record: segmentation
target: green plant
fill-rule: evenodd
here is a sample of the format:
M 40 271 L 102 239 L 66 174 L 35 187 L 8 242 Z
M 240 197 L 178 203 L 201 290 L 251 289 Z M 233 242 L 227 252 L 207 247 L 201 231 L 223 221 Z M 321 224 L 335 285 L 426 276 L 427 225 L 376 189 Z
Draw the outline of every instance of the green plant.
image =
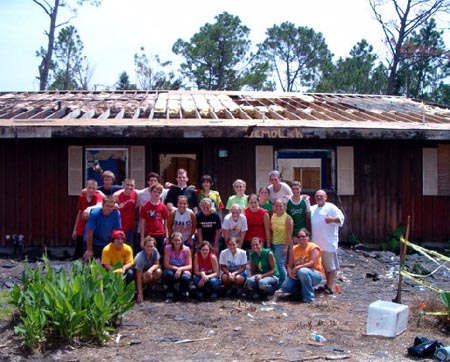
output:
M 14 309 L 11 303 L 12 303 L 9 291 L 5 290 L 1 290 L 3 291 L 0 291 L 0 319 L 6 319 L 10 317 L 13 313 Z
M 15 328 L 15 332 L 24 337 L 24 344 L 29 347 L 38 347 L 50 339 L 59 338 L 69 343 L 75 338 L 90 339 L 102 344 L 108 337 L 108 331 L 112 330 L 124 313 L 133 307 L 135 290 L 134 283 L 126 284 L 121 274 L 107 271 L 95 262 L 84 264 L 78 261 L 72 264 L 68 272 L 61 270 L 56 272 L 52 267 L 45 257 L 43 266 L 33 270 L 27 266 L 22 277 L 22 288 L 16 283 L 12 289 L 11 294 L 12 302 L 18 309 L 22 323 Z
M 398 226 L 393 232 L 392 234 L 386 242 L 382 242 L 381 245 L 381 249 L 384 251 L 388 251 L 397 252 L 399 251 L 400 243 L 400 238 L 405 234 L 406 228 L 403 226 Z

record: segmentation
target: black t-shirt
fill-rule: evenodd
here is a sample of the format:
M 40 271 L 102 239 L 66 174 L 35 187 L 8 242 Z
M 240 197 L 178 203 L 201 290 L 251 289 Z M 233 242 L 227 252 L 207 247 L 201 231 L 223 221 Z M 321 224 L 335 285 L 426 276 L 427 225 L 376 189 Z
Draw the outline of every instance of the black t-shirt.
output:
M 184 187 L 183 189 L 177 186 L 172 186 L 169 190 L 165 199 L 165 203 L 167 206 L 167 203 L 172 203 L 175 207 L 177 206 L 178 196 L 183 195 L 187 197 L 188 199 L 188 207 L 193 210 L 196 207 L 198 207 L 198 202 L 196 193 L 194 189 L 188 186 Z
M 103 193 L 103 194 L 107 196 L 111 196 L 117 191 L 122 189 L 124 187 L 117 185 L 112 185 L 110 189 L 108 190 L 104 189 L 104 187 L 102 186 L 97 189 Z
M 217 212 L 215 212 L 207 216 L 205 216 L 201 211 L 196 214 L 197 222 L 197 228 L 201 228 L 202 232 L 202 236 L 203 240 L 207 240 L 213 245 L 215 241 L 215 231 L 221 228 L 221 221 L 220 217 Z

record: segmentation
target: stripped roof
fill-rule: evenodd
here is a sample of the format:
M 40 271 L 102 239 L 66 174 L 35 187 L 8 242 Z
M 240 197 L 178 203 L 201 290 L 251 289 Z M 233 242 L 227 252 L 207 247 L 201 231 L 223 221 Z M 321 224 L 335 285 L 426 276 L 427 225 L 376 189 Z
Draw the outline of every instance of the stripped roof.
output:
M 129 131 L 135 128 L 140 132 L 131 133 L 137 136 L 158 136 L 157 129 L 163 127 L 181 127 L 190 131 L 207 129 L 234 128 L 242 132 L 235 133 L 228 131 L 227 136 L 259 137 L 254 128 L 267 129 L 277 127 L 302 129 L 304 135 L 313 129 L 359 130 L 366 129 L 376 138 L 380 130 L 392 130 L 415 131 L 408 138 L 417 137 L 418 132 L 426 138 L 450 139 L 450 108 L 422 102 L 418 100 L 397 96 L 375 95 L 320 94 L 220 91 L 47 91 L 45 92 L 0 92 L 0 137 L 12 137 L 12 133 L 7 131 L 6 127 L 14 127 L 14 137 L 32 137 L 31 133 L 41 127 L 45 127 L 47 137 L 74 135 L 73 129 L 88 126 L 105 127 L 113 133 L 103 135 L 114 135 L 114 127 L 124 127 Z M 217 133 L 193 132 L 201 137 L 214 136 L 225 136 Z

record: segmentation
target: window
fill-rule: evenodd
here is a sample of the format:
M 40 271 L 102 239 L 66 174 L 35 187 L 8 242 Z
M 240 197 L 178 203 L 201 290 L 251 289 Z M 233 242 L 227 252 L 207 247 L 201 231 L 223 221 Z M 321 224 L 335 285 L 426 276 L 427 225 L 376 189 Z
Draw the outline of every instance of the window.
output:
M 305 191 L 314 191 L 318 189 L 335 190 L 334 177 L 334 152 L 330 150 L 284 150 L 276 152 L 276 167 L 282 174 L 283 181 L 291 182 L 295 180 L 301 182 Z
M 78 196 L 87 179 L 92 178 L 96 179 L 101 185 L 101 171 L 110 170 L 116 175 L 116 183 L 119 184 L 126 178 L 135 178 L 137 190 L 143 188 L 145 184 L 145 146 L 138 145 L 127 147 L 96 147 L 68 146 L 68 195 L 73 196 Z
M 128 168 L 129 152 L 128 148 L 85 148 L 85 181 L 89 179 L 96 179 L 99 187 L 102 186 L 101 174 L 105 171 L 109 170 L 109 171 L 113 172 L 116 177 L 115 184 L 121 185 L 124 179 L 128 178 Z

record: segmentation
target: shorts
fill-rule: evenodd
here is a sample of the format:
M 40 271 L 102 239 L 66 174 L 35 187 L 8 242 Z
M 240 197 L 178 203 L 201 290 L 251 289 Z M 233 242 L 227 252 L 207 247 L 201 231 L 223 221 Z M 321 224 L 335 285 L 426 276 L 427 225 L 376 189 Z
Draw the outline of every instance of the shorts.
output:
M 322 264 L 324 268 L 325 272 L 332 272 L 340 269 L 337 253 L 338 252 L 334 252 L 322 251 L 322 255 L 321 256 L 322 260 Z

